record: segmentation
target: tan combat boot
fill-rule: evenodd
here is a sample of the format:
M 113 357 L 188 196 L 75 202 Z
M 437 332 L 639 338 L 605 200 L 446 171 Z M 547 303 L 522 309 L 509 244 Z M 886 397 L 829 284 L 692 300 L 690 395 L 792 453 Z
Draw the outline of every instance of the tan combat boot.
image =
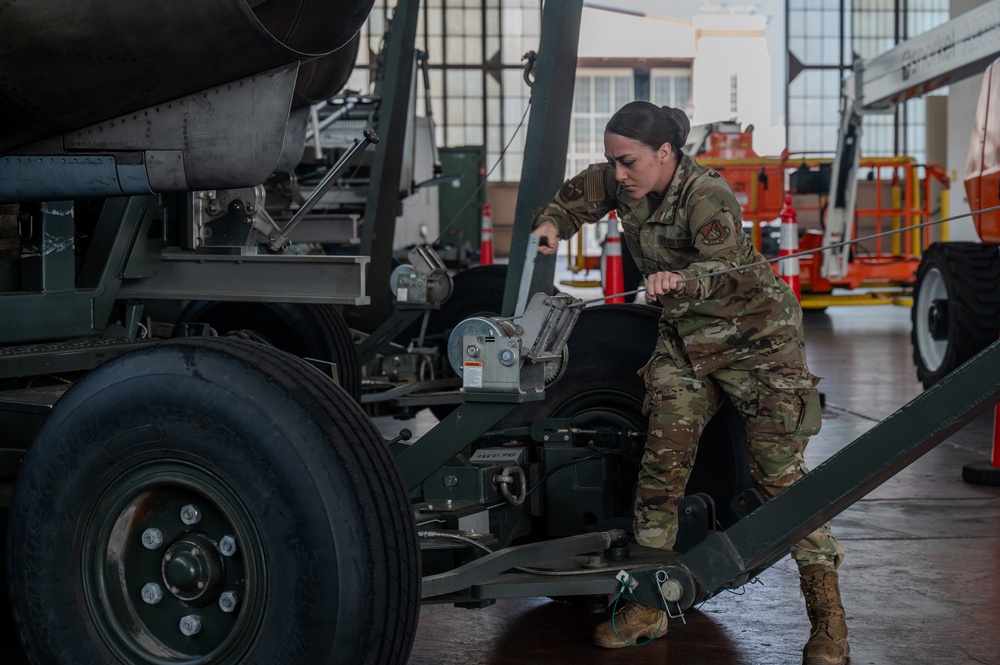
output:
M 668 616 L 665 612 L 636 603 L 628 602 L 610 618 L 596 627 L 593 637 L 593 643 L 597 646 L 608 648 L 618 648 L 638 645 L 659 637 L 666 635 Z
M 810 637 L 803 650 L 803 665 L 844 665 L 850 650 L 847 640 L 848 632 L 844 617 L 837 571 L 827 571 L 822 564 L 815 564 L 806 567 L 800 571 L 801 579 L 801 588 L 805 598 L 807 612 L 812 627 Z

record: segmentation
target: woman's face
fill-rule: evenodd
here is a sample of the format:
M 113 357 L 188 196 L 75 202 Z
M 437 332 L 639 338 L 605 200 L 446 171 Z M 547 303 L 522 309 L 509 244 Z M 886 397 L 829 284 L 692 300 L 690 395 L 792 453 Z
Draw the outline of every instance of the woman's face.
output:
M 670 183 L 677 162 L 672 158 L 674 154 L 670 145 L 665 143 L 655 151 L 647 145 L 636 140 L 606 131 L 604 136 L 605 148 L 605 155 L 609 163 L 614 169 L 616 179 L 632 199 L 640 199 L 651 192 L 662 197 Z

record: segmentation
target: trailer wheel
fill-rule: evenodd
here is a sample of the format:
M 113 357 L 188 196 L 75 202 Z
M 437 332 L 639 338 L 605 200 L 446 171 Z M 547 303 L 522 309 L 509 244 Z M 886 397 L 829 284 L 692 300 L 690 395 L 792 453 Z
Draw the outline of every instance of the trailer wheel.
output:
M 8 546 L 10 592 L 17 626 L 31 662 L 74 665 L 221 664 L 330 663 L 403 665 L 412 645 L 419 606 L 419 554 L 409 497 L 383 439 L 361 410 L 340 388 L 305 362 L 269 346 L 220 338 L 189 338 L 165 343 L 117 357 L 82 379 L 59 401 L 27 454 L 14 494 Z
M 647 362 L 656 342 L 660 309 L 639 304 L 604 305 L 584 309 L 568 340 L 568 362 L 563 374 L 546 388 L 545 400 L 524 403 L 499 422 L 495 428 L 517 427 L 544 418 L 569 418 L 580 428 L 630 429 L 640 434 L 624 450 L 615 481 L 613 501 L 619 516 L 631 516 L 638 465 L 642 455 L 648 422 L 641 412 L 646 387 L 636 372 Z M 705 492 L 714 498 L 720 523 L 727 526 L 736 520 L 729 504 L 737 495 L 753 485 L 749 468 L 749 450 L 743 420 L 728 400 L 703 433 L 686 493 Z
M 256 341 L 265 341 L 277 348 L 302 358 L 311 358 L 337 364 L 339 383 L 357 402 L 361 399 L 361 379 L 360 362 L 351 332 L 341 313 L 334 306 L 318 304 L 200 301 L 193 301 L 181 313 L 177 323 L 206 323 L 220 334 Z
M 1000 293 L 996 286 L 1000 279 L 1000 255 L 996 246 L 962 242 L 934 243 L 924 253 L 917 273 L 911 317 L 911 338 L 918 379 L 928 388 L 996 340 L 1000 331 Z

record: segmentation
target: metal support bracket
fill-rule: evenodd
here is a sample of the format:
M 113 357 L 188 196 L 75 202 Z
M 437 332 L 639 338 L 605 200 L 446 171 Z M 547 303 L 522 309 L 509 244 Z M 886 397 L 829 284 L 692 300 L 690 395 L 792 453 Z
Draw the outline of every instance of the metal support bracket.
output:
M 363 133 L 363 139 L 358 142 L 345 153 L 323 178 L 310 195 L 283 228 L 274 231 L 268 239 L 268 245 L 272 251 L 279 252 L 289 243 L 289 237 L 295 228 L 315 206 L 343 173 L 369 145 L 377 144 L 379 140 L 373 132 L 366 129 Z
M 415 443 L 401 450 L 397 455 L 397 462 L 409 491 L 416 489 L 439 468 L 461 452 L 464 448 L 517 406 L 516 400 L 508 402 L 467 402 L 454 410 L 429 432 L 425 434 Z
M 364 305 L 369 301 L 365 285 L 368 257 L 301 255 L 220 255 L 167 250 L 161 253 L 161 264 L 154 274 L 144 278 L 124 281 L 119 291 L 119 298 L 184 300 L 267 301 Z
M 714 501 L 708 494 L 697 493 L 685 497 L 678 503 L 678 532 L 674 549 L 679 552 L 685 553 L 707 538 L 709 534 L 715 531 L 716 517 Z

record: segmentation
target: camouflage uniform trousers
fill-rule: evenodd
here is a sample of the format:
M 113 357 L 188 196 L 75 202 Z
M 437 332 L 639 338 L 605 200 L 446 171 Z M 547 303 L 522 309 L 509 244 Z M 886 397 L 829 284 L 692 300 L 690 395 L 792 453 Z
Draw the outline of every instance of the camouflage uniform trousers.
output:
M 649 431 L 638 479 L 634 524 L 637 543 L 643 546 L 671 550 L 677 534 L 677 504 L 683 497 L 702 431 L 727 395 L 745 420 L 750 449 L 750 469 L 758 487 L 773 497 L 807 472 L 803 455 L 809 436 L 820 431 L 821 409 L 816 385 L 819 379 L 807 370 L 803 341 L 796 340 L 753 358 L 733 362 L 698 379 L 678 340 L 671 340 L 671 334 L 664 335 L 661 328 L 660 340 L 649 363 L 640 371 L 648 386 L 643 413 L 649 417 Z M 790 552 L 800 569 L 812 564 L 821 564 L 829 570 L 836 570 L 846 553 L 825 524 L 796 544 Z

